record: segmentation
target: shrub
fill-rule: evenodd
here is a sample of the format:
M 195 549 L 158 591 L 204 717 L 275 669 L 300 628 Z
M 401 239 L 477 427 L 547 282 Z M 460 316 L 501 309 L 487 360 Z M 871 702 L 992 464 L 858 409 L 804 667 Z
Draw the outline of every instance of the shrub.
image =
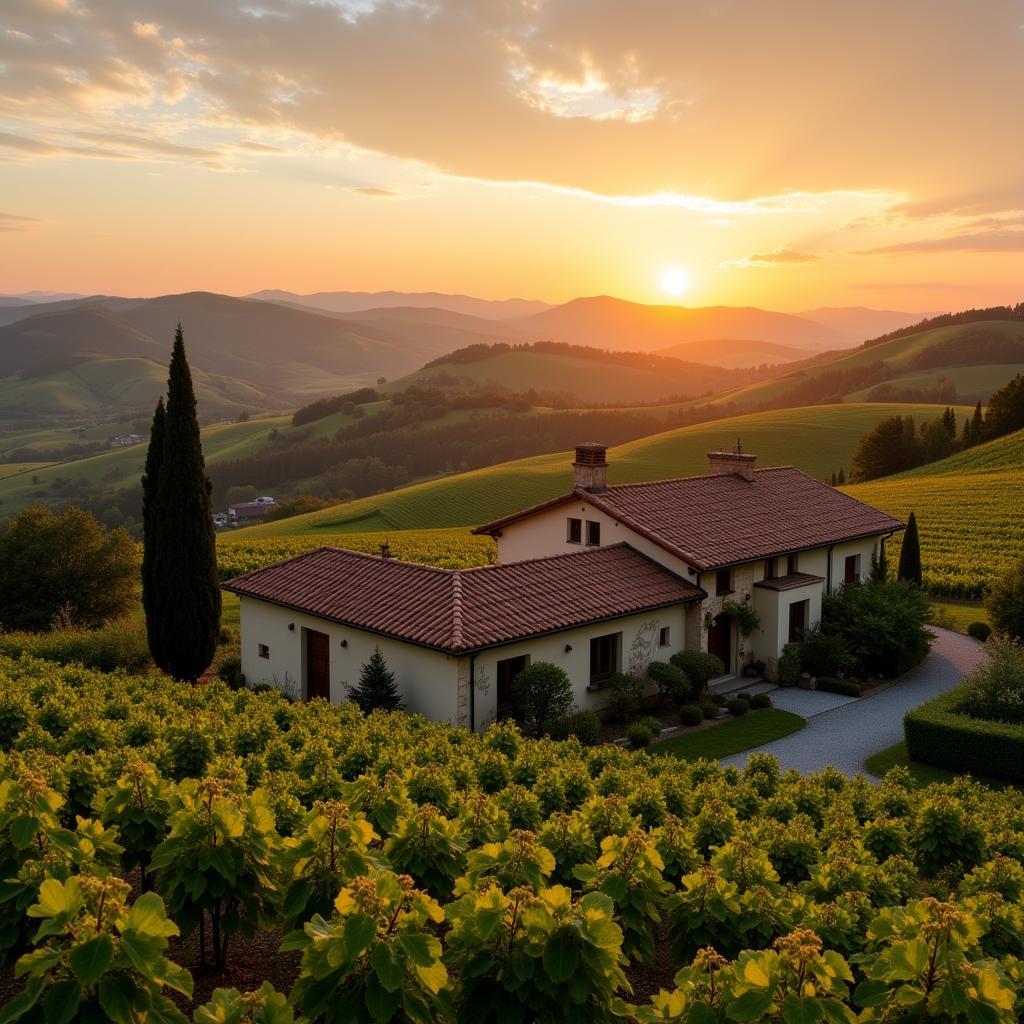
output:
M 376 710 L 394 711 L 403 709 L 403 705 L 394 674 L 388 667 L 380 648 L 376 647 L 366 663 L 362 666 L 358 683 L 347 688 L 349 699 L 366 714 Z
M 575 736 L 583 745 L 592 746 L 600 740 L 601 723 L 597 714 L 590 710 L 575 708 L 568 714 L 556 719 L 549 725 L 548 732 L 552 739 L 560 740 Z
M 710 702 L 716 706 L 723 707 L 727 702 L 728 698 L 722 694 L 715 693 L 710 695 Z
M 662 723 L 660 719 L 652 716 L 645 716 L 637 719 L 637 724 L 641 724 L 647 727 L 653 736 L 657 736 L 662 730 Z
M 142 618 L 127 616 L 94 629 L 72 626 L 68 626 L 37 633 L 24 632 L 0 633 L 0 653 L 12 656 L 25 654 L 62 664 L 77 663 L 103 671 L 142 671 L 152 666 L 144 623 Z
M 801 658 L 800 645 L 795 643 L 788 643 L 784 648 L 778 660 L 778 682 L 781 687 L 792 687 L 797 685 L 801 671 Z
M 682 726 L 687 727 L 692 727 L 701 724 L 704 720 L 705 716 L 703 708 L 698 705 L 685 705 L 679 709 L 679 721 Z
M 976 621 L 969 624 L 967 628 L 967 634 L 973 638 L 985 643 L 992 634 L 992 630 L 988 623 L 980 621 Z
M 219 660 L 217 671 L 218 676 L 232 689 L 239 689 L 244 686 L 245 678 L 241 670 L 241 659 L 239 653 L 231 652 Z
M 706 688 L 709 681 L 725 672 L 725 665 L 718 657 L 706 652 L 684 650 L 677 652 L 671 656 L 670 663 L 684 672 L 692 684 L 693 690 L 692 696 L 696 696 Z
M 940 696 L 909 712 L 904 718 L 904 729 L 909 756 L 914 760 L 957 771 L 998 778 L 1024 784 L 1024 726 L 975 718 L 962 713 L 961 706 L 969 691 L 969 684 Z
M 1017 643 L 1004 641 L 993 645 L 991 658 L 980 666 L 968 677 L 966 695 L 960 705 L 960 710 L 973 718 L 1024 725 L 1024 647 Z
M 543 735 L 552 722 L 569 714 L 573 707 L 572 684 L 567 674 L 558 666 L 545 662 L 535 662 L 518 674 L 512 682 L 513 699 L 525 729 L 537 735 Z
M 848 584 L 823 600 L 821 628 L 828 635 L 840 637 L 845 643 L 853 660 L 850 668 L 860 678 L 873 677 L 890 678 L 904 673 L 920 662 L 927 653 L 933 636 L 926 627 L 929 610 L 927 599 L 916 586 L 903 582 Z
M 766 693 L 754 695 L 750 702 L 752 709 L 764 709 L 772 706 L 771 697 Z
M 658 706 L 662 706 L 666 697 L 672 700 L 675 704 L 680 705 L 693 696 L 693 688 L 689 678 L 683 670 L 669 663 L 656 661 L 650 663 L 647 668 L 647 675 L 656 684 L 658 692 Z
M 816 689 L 823 691 L 854 697 L 861 697 L 861 684 L 855 680 L 842 679 L 825 676 L 827 677 L 819 677 L 816 681 Z
M 714 720 L 719 716 L 721 705 L 712 701 L 704 701 L 699 706 L 703 714 L 705 720 Z
M 989 595 L 985 603 L 991 623 L 995 631 L 1011 638 L 1024 639 L 1024 559 L 1020 559 L 1007 574 L 993 584 Z
M 620 672 L 612 675 L 607 682 L 608 700 L 607 706 L 613 720 L 622 723 L 631 721 L 639 711 L 643 700 L 643 688 L 641 680 L 636 676 Z
M 642 722 L 636 722 L 627 730 L 627 737 L 634 749 L 641 749 L 647 747 L 650 743 L 653 737 L 650 728 Z
M 748 701 L 740 698 L 736 698 L 728 701 L 726 707 L 729 713 L 735 717 L 741 717 L 747 714 L 751 706 Z
M 135 605 L 139 563 L 138 546 L 123 528 L 106 532 L 92 515 L 73 506 L 58 516 L 39 505 L 24 510 L 5 526 L 0 526 L 0 626 L 10 629 L 47 630 L 58 617 L 69 625 L 97 627 L 110 620 L 124 615 Z
M 800 646 L 801 669 L 817 677 L 823 676 L 834 677 L 842 675 L 851 669 L 853 660 L 846 642 L 840 636 L 824 633 L 819 624 L 810 629 Z

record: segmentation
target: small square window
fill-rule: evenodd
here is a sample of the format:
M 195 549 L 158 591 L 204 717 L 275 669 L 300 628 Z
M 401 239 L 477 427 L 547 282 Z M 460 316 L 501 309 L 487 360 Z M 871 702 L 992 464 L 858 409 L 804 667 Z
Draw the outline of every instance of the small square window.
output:
M 258 654 L 260 658 L 269 659 L 270 655 L 269 650 L 269 646 L 261 643 L 262 644 L 258 644 Z
M 582 520 L 578 518 L 567 518 L 567 542 L 574 544 L 582 544 Z
M 787 559 L 787 575 L 798 573 L 799 555 L 795 553 L 789 555 Z
M 587 521 L 586 525 L 587 529 L 587 546 L 599 546 L 601 542 L 601 523 L 593 521 Z
M 670 645 L 670 627 L 660 627 L 659 638 L 659 646 L 665 647 Z
M 733 590 L 732 577 L 732 569 L 723 569 L 716 572 L 716 595 L 730 594 Z

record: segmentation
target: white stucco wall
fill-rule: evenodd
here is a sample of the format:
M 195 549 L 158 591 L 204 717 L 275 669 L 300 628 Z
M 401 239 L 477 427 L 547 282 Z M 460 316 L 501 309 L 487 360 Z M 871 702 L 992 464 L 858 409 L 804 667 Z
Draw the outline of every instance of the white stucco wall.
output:
M 478 727 L 484 727 L 495 720 L 497 689 L 496 664 L 500 660 L 527 654 L 531 663 L 549 662 L 565 670 L 573 684 L 575 702 L 580 708 L 599 711 L 607 704 L 607 692 L 602 690 L 591 691 L 587 689 L 590 679 L 590 639 L 610 633 L 621 632 L 621 670 L 642 675 L 650 661 L 668 661 L 672 654 L 686 646 L 687 618 L 700 616 L 697 607 L 678 605 L 658 610 L 625 617 L 514 643 L 481 652 L 476 656 L 474 669 L 475 687 L 475 714 Z M 659 646 L 660 629 L 668 626 L 670 644 Z M 564 650 L 568 644 L 572 651 Z
M 326 633 L 330 639 L 330 700 L 337 704 L 347 701 L 346 684 L 356 684 L 362 667 L 378 645 L 395 676 L 408 710 L 432 719 L 459 724 L 458 658 L 297 612 L 255 599 L 242 597 L 240 601 L 240 633 L 242 669 L 248 685 L 264 683 L 273 685 L 297 698 L 305 697 L 303 673 L 304 649 L 303 627 Z M 259 658 L 258 644 L 269 646 L 269 658 Z M 290 622 L 295 624 L 294 630 L 287 629 Z M 348 646 L 340 646 L 343 638 Z

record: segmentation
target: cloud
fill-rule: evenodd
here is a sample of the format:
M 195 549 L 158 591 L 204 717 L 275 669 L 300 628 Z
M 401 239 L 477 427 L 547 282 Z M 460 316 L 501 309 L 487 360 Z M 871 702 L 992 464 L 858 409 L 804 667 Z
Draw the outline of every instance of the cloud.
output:
M 5 213 L 0 213 L 0 232 L 18 232 L 28 230 L 42 223 L 40 219 L 28 216 Z
M 742 258 L 723 261 L 719 268 L 728 270 L 800 264 L 814 262 L 821 258 L 820 254 L 803 252 L 787 246 L 782 246 L 767 252 L 751 254 Z
M 398 196 L 397 192 L 391 189 L 375 186 L 357 186 L 350 189 L 352 193 L 369 198 L 394 198 Z
M 998 230 L 992 231 L 962 234 L 900 242 L 858 251 L 862 255 L 901 254 L 947 252 L 1017 252 L 1024 251 L 1024 230 Z

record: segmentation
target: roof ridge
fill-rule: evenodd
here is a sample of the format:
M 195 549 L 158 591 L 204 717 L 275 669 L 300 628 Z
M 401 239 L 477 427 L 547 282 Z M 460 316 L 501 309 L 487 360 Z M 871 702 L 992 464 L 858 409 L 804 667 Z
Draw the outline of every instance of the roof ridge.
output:
M 708 480 L 737 474 L 711 474 L 705 472 L 686 476 L 608 485 L 606 492 L 595 492 L 599 494 L 630 488 L 653 486 L 707 479 Z M 797 468 L 791 465 L 782 465 L 780 466 L 769 466 L 756 468 L 753 473 L 758 474 L 783 470 L 792 470 Z
M 457 570 L 452 577 L 452 646 L 460 649 L 465 646 L 463 627 L 462 584 L 461 574 Z
M 438 566 L 399 558 L 390 555 L 386 558 L 381 555 L 333 545 L 325 545 L 304 554 L 309 554 L 319 551 L 332 551 L 375 561 L 381 561 L 399 565 L 409 566 L 442 574 L 457 573 L 462 570 L 442 566 Z M 272 563 L 276 565 L 284 563 Z
M 470 566 L 454 571 L 463 574 L 474 574 L 494 570 L 513 565 L 518 566 L 523 566 L 566 559 L 572 559 L 584 557 L 597 557 L 603 552 L 623 548 L 629 548 L 635 550 L 627 541 L 618 541 L 614 543 L 591 547 L 587 547 L 577 551 L 570 551 L 499 563 L 489 563 L 484 565 Z

